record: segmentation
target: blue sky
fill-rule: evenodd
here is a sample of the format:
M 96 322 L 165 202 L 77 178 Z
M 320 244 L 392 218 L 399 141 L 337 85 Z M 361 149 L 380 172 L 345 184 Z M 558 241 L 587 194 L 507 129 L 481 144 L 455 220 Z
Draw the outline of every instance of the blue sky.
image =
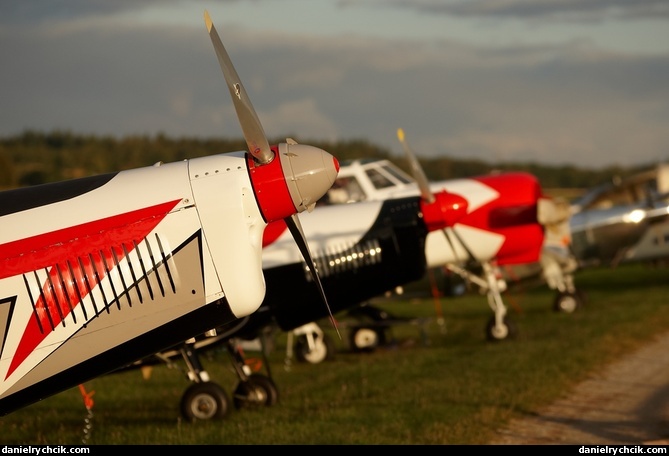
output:
M 403 156 L 394 132 L 401 126 L 418 155 L 481 159 L 488 161 L 530 161 L 554 165 L 566 164 L 594 168 L 612 165 L 636 165 L 669 160 L 669 3 L 665 0 L 234 0 L 223 1 L 129 0 L 26 0 L 0 2 L 0 136 L 19 134 L 25 130 L 67 130 L 75 133 L 122 136 L 164 133 L 176 137 L 241 137 L 241 131 L 202 18 L 207 9 L 251 98 L 268 137 L 328 140 L 366 139 Z

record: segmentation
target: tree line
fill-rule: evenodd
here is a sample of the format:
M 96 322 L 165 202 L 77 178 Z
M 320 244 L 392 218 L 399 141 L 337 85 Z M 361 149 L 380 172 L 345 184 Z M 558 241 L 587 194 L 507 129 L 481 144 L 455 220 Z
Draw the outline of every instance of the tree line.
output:
M 163 134 L 121 137 L 81 135 L 66 131 L 39 132 L 27 131 L 17 135 L 0 138 L 0 188 L 5 189 L 46 183 L 152 165 L 161 161 L 165 163 L 208 155 L 245 150 L 247 146 L 243 138 L 173 138 Z M 651 167 L 651 165 L 631 167 L 610 166 L 599 169 L 590 169 L 570 165 L 554 166 L 529 162 L 488 162 L 480 160 L 456 159 L 444 156 L 427 158 L 419 155 L 418 159 L 429 180 L 440 180 L 476 176 L 498 171 L 522 171 L 531 173 L 538 178 L 543 188 L 560 189 L 584 189 L 610 181 L 616 177 L 625 177 Z M 297 141 L 319 147 L 331 153 L 342 162 L 356 158 L 388 159 L 405 170 L 409 169 L 404 157 L 398 157 L 385 148 L 371 143 L 364 139 L 332 142 L 315 140 L 301 140 Z M 270 144 L 284 142 L 285 138 L 269 138 Z

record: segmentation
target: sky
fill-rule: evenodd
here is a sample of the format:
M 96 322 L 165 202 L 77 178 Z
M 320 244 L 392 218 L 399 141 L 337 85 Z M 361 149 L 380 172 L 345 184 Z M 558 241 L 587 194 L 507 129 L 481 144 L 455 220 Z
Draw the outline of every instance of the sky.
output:
M 204 23 L 204 13 L 207 9 L 269 139 L 291 137 L 300 142 L 366 140 L 401 158 L 403 154 L 395 132 L 402 127 L 417 156 L 601 168 L 614 165 L 635 166 L 669 160 L 669 1 L 661 0 L 55 0 L 0 0 L 0 138 L 20 134 L 27 130 L 48 132 L 56 130 L 88 135 L 158 135 L 201 138 L 242 137 L 241 129 Z

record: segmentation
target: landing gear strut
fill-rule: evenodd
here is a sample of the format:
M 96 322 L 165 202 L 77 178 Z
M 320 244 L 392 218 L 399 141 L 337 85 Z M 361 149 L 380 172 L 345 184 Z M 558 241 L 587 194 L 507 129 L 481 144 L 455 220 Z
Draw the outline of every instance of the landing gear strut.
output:
M 279 398 L 278 390 L 269 373 L 269 366 L 265 360 L 268 376 L 252 372 L 245 360 L 243 353 L 239 348 L 236 339 L 216 339 L 216 335 L 210 335 L 199 341 L 192 339 L 179 346 L 178 351 L 184 360 L 187 367 L 187 377 L 193 383 L 186 390 L 182 396 L 180 404 L 180 410 L 183 417 L 189 421 L 219 420 L 225 418 L 229 413 L 232 403 L 236 409 L 270 406 L 275 405 Z M 220 385 L 211 381 L 207 372 L 202 366 L 198 352 L 203 346 L 212 344 L 219 341 L 225 343 L 227 350 L 231 357 L 234 369 L 238 377 L 239 381 L 234 389 L 231 401 L 228 395 Z
M 307 362 L 313 364 L 318 364 L 327 360 L 333 359 L 335 354 L 335 346 L 330 336 L 323 332 L 321 328 L 315 323 L 311 322 L 297 328 L 287 333 L 287 343 L 286 364 L 289 365 L 293 354 L 293 349 L 296 359 L 300 362 Z
M 481 293 L 485 293 L 487 297 L 488 303 L 494 314 L 492 318 L 488 321 L 485 327 L 486 338 L 491 341 L 499 341 L 515 337 L 518 331 L 515 324 L 507 314 L 507 309 L 502 299 L 501 293 L 506 290 L 506 283 L 503 279 L 499 278 L 496 269 L 491 262 L 485 261 L 480 263 L 482 268 L 482 275 L 479 276 L 465 269 L 453 264 L 446 265 L 449 270 L 459 275 L 466 280 L 474 283 L 479 286 Z

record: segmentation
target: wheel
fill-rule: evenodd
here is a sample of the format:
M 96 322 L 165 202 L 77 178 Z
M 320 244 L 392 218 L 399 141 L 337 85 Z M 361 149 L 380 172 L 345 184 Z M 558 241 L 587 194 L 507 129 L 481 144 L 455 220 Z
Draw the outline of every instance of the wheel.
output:
M 183 417 L 190 421 L 222 419 L 226 416 L 229 410 L 229 399 L 224 389 L 218 384 L 210 382 L 192 384 L 183 394 L 180 407 Z
M 557 293 L 553 305 L 553 310 L 557 312 L 568 313 L 573 313 L 580 307 L 580 303 L 577 295 L 566 292 L 561 293 Z
M 576 311 L 584 305 L 584 296 L 579 292 L 577 291 L 573 293 L 566 292 L 558 293 L 555 298 L 553 306 L 554 311 L 558 312 L 567 313 L 572 313 Z
M 514 337 L 517 333 L 517 329 L 514 322 L 507 317 L 504 317 L 501 325 L 497 326 L 495 316 L 493 316 L 489 321 L 486 327 L 486 335 L 488 340 L 494 341 L 498 341 L 508 339 Z
M 295 351 L 296 359 L 301 362 L 307 362 L 313 364 L 317 364 L 334 357 L 335 349 L 332 339 L 326 334 L 322 334 L 322 337 L 314 337 L 314 347 L 310 351 L 307 336 L 299 336 L 296 341 Z
M 278 401 L 278 390 L 275 384 L 269 377 L 259 374 L 251 374 L 246 381 L 241 381 L 237 386 L 233 394 L 233 400 L 234 404 L 237 409 L 252 407 L 274 406 Z
M 352 350 L 358 352 L 371 352 L 385 342 L 385 337 L 382 331 L 377 329 L 363 326 L 359 326 L 351 329 L 349 340 Z

